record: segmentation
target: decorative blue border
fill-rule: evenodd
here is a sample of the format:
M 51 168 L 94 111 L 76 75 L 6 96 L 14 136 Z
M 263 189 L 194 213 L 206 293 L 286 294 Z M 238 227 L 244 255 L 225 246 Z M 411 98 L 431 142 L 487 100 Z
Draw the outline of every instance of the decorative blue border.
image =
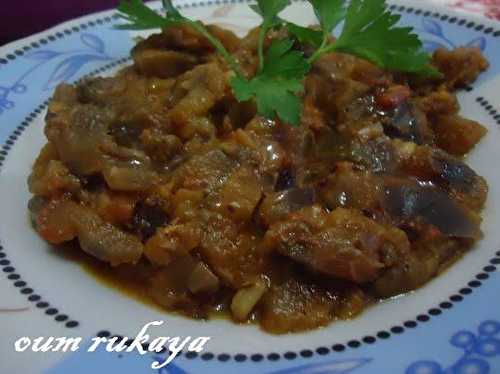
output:
M 40 68 L 45 65 L 51 63 L 56 63 L 43 88 L 44 91 L 55 88 L 59 84 L 67 81 L 73 78 L 80 70 L 83 67 L 90 62 L 101 61 L 110 61 L 114 59 L 107 54 L 104 42 L 96 35 L 89 33 L 82 33 L 80 36 L 80 42 L 87 48 L 65 51 L 58 51 L 50 49 L 40 49 L 26 53 L 24 57 L 31 60 L 35 60 L 37 63 L 29 68 L 13 83 L 7 86 L 0 86 L 0 116 L 7 110 L 12 110 L 15 106 L 15 102 L 8 97 L 13 94 L 19 95 L 26 94 L 28 89 L 26 81 Z

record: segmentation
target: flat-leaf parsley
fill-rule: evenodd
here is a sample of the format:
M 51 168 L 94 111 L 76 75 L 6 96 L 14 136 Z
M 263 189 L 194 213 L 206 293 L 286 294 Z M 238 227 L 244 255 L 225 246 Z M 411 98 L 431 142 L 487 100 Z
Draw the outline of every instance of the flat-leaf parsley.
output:
M 212 35 L 202 23 L 184 17 L 173 5 L 171 0 L 163 0 L 164 16 L 158 14 L 149 8 L 140 0 L 123 0 L 118 8 L 123 18 L 129 23 L 117 27 L 123 29 L 135 29 L 168 28 L 183 24 L 188 25 L 200 33 L 211 43 L 233 71 L 235 75 L 231 80 L 231 86 L 236 99 L 240 101 L 255 100 L 259 114 L 271 119 L 278 118 L 286 124 L 299 125 L 302 105 L 300 95 L 303 90 L 303 80 L 315 61 L 324 54 L 336 51 L 351 54 L 370 61 L 384 69 L 437 77 L 441 75 L 430 63 L 430 55 L 422 50 L 422 43 L 411 27 L 397 27 L 401 16 L 390 13 L 384 0 L 352 0 L 347 7 L 347 0 L 309 0 L 319 20 L 321 30 L 314 30 L 297 25 L 280 18 L 279 14 L 290 4 L 290 0 L 257 0 L 257 4 L 250 6 L 264 19 L 260 25 L 258 46 L 259 68 L 254 77 L 249 78 L 245 75 L 236 59 L 228 52 L 220 41 Z M 284 27 L 288 30 L 289 37 L 273 41 L 265 52 L 265 41 L 270 29 Z M 316 48 L 309 58 L 302 52 L 294 49 L 294 39 Z M 343 27 L 337 40 L 332 41 L 331 34 L 334 28 L 343 22 Z

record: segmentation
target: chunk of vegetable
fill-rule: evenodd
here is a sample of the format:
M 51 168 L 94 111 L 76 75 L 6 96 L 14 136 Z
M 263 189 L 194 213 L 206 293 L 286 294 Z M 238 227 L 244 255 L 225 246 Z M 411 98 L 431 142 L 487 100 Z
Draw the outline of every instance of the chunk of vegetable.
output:
M 385 187 L 385 191 L 383 201 L 383 206 L 389 214 L 398 219 L 403 220 L 410 220 L 421 219 L 426 223 L 434 225 L 443 233 L 450 236 L 465 238 L 477 238 L 481 237 L 481 232 L 479 226 L 479 221 L 468 211 L 450 198 L 446 192 L 434 186 L 422 186 L 415 184 L 392 182 L 388 182 Z
M 309 224 L 304 216 L 308 214 L 306 209 L 294 214 L 287 219 L 272 226 L 268 231 L 264 239 L 264 247 L 273 249 L 297 262 L 305 265 L 313 270 L 332 277 L 350 280 L 356 283 L 362 283 L 372 281 L 378 277 L 380 270 L 387 266 L 384 262 L 387 258 L 394 257 L 394 253 L 402 255 L 409 251 L 409 242 L 404 232 L 395 228 L 384 227 L 365 217 L 358 211 L 339 208 L 324 217 L 324 225 Z
M 242 288 L 237 291 L 232 300 L 231 307 L 231 311 L 234 318 L 238 321 L 242 322 L 248 319 L 250 314 L 267 290 L 268 289 L 267 282 L 263 279 L 259 279 L 256 283 L 249 287 Z
M 219 280 L 217 276 L 210 270 L 206 264 L 199 262 L 196 266 L 191 273 L 188 280 L 188 287 L 191 292 L 196 294 L 199 293 L 212 293 L 217 291 L 219 287 Z
M 161 229 L 146 243 L 145 250 L 145 255 L 153 264 L 160 265 L 167 265 L 172 262 L 173 259 L 185 256 L 189 254 L 189 252 L 198 246 L 200 242 L 200 232 L 194 225 L 188 224 L 183 225 L 171 225 Z
M 446 116 L 438 116 L 433 121 L 433 128 L 435 133 L 438 146 L 450 153 L 455 155 L 462 156 L 470 152 L 474 147 L 487 133 L 487 129 L 477 122 L 475 121 L 469 120 L 457 115 L 448 115 Z

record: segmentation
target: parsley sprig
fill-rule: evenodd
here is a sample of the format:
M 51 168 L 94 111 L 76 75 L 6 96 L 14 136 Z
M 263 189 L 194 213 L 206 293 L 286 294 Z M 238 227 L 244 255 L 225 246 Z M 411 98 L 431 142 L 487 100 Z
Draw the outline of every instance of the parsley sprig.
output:
M 345 18 L 346 10 L 344 0 L 332 0 L 328 1 L 320 0 L 310 0 L 320 24 L 322 31 L 322 43 L 313 55 L 309 58 L 308 62 L 312 63 L 318 59 L 323 54 L 327 53 L 327 46 L 331 35 L 335 27 Z
M 259 67 L 255 76 L 249 78 L 245 75 L 238 62 L 225 48 L 223 44 L 209 32 L 202 23 L 185 17 L 174 7 L 171 0 L 163 0 L 164 16 L 158 14 L 149 8 L 140 0 L 123 0 L 118 8 L 121 16 L 129 23 L 117 26 L 122 29 L 137 29 L 168 28 L 181 25 L 188 25 L 205 37 L 214 47 L 234 72 L 231 82 L 231 86 L 236 99 L 240 101 L 255 100 L 259 114 L 271 119 L 277 118 L 286 123 L 297 126 L 300 122 L 302 105 L 300 95 L 303 90 L 303 80 L 316 60 L 327 53 L 340 52 L 351 54 L 370 61 L 385 69 L 436 77 L 441 74 L 430 65 L 430 56 L 422 50 L 422 43 L 411 27 L 397 27 L 400 17 L 388 11 L 385 0 L 352 0 L 348 7 L 345 0 L 308 0 L 313 7 L 320 24 L 320 30 L 315 30 L 297 25 L 280 18 L 279 14 L 290 4 L 290 0 L 257 0 L 256 4 L 251 6 L 263 19 L 259 30 L 258 49 Z M 276 28 L 286 28 L 290 37 L 273 41 L 265 52 L 266 37 L 270 30 Z M 302 52 L 294 49 L 294 40 L 313 46 L 314 52 L 308 57 Z M 338 39 L 332 42 L 331 33 L 344 21 L 343 28 Z
M 171 0 L 162 0 L 163 7 L 166 12 L 165 16 L 161 16 L 144 4 L 142 0 L 122 0 L 118 8 L 121 17 L 127 21 L 127 24 L 118 25 L 117 28 L 121 29 L 138 30 L 175 27 L 181 25 L 188 25 L 205 37 L 213 46 L 235 73 L 242 76 L 241 68 L 234 58 L 226 49 L 222 43 L 210 33 L 207 29 L 201 22 L 192 20 L 183 16 L 173 5 Z
M 290 0 L 257 0 L 257 5 L 253 7 L 262 17 L 263 21 L 260 27 L 258 44 L 259 64 L 261 72 L 264 68 L 264 44 L 265 38 L 269 29 L 273 27 L 279 21 L 277 17 L 280 12 L 290 5 Z
M 394 14 L 387 10 L 385 0 L 352 0 L 345 15 L 345 22 L 341 34 L 333 44 L 322 46 L 309 61 L 313 62 L 322 54 L 332 52 L 342 52 L 350 54 L 366 59 L 383 68 L 391 70 L 435 76 L 440 75 L 430 64 L 430 55 L 422 50 L 422 43 L 411 27 L 397 27 L 396 25 L 402 16 Z M 329 1 L 311 0 L 316 11 L 320 18 L 323 29 L 338 25 L 337 18 L 332 16 L 330 22 L 322 21 L 326 2 L 331 8 L 334 2 L 342 3 L 342 1 L 334 0 Z M 327 9 L 327 14 L 333 14 L 331 9 Z M 340 13 L 341 6 L 337 7 Z
M 240 76 L 236 76 L 230 81 L 236 98 L 240 101 L 247 101 L 251 99 L 256 100 L 258 112 L 262 115 L 268 118 L 274 118 L 276 114 L 281 120 L 292 125 L 296 125 L 300 122 L 301 108 L 301 102 L 298 95 L 303 89 L 302 78 L 306 75 L 310 68 L 310 64 L 304 59 L 303 53 L 292 49 L 294 41 L 285 39 L 275 41 L 271 44 L 263 61 L 263 68 L 256 76 L 249 80 Z M 275 61 L 280 61 L 279 65 Z

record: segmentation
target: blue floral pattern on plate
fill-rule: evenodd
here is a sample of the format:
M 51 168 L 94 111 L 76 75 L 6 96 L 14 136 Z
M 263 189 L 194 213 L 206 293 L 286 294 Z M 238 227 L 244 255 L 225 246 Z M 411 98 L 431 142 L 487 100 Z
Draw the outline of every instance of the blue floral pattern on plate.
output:
M 340 360 L 319 364 L 311 364 L 273 372 L 269 374 L 345 374 L 350 373 L 372 361 L 372 359 L 362 358 L 360 359 L 356 359 Z
M 430 52 L 432 52 L 437 49 L 442 48 L 451 49 L 456 48 L 462 45 L 452 41 L 447 35 L 441 24 L 434 20 L 429 18 L 422 18 L 422 28 L 419 33 L 426 34 L 432 37 L 432 39 L 424 39 L 423 42 L 424 49 Z M 481 36 L 474 39 L 462 46 L 471 47 L 476 47 L 483 51 L 485 50 L 486 46 L 486 38 Z
M 86 49 L 61 51 L 47 50 L 36 50 L 25 55 L 25 59 L 37 61 L 38 62 L 25 72 L 12 84 L 5 86 L 0 86 L 0 115 L 5 111 L 15 107 L 15 101 L 9 97 L 13 94 L 19 95 L 27 93 L 28 87 L 26 81 L 37 69 L 46 64 L 51 63 L 55 63 L 55 67 L 43 87 L 43 90 L 48 90 L 53 88 L 63 82 L 67 82 L 77 74 L 83 66 L 91 62 L 104 61 L 109 61 L 114 59 L 107 54 L 103 40 L 94 34 L 86 33 L 80 34 L 80 40 Z
M 363 358 L 359 359 L 340 360 L 319 364 L 315 364 L 305 365 L 277 371 L 270 372 L 269 374 L 348 374 L 365 365 L 371 361 L 371 359 Z M 181 367 L 174 363 L 170 363 L 169 365 L 157 370 L 157 374 L 188 374 L 188 372 L 180 368 Z M 155 354 L 152 358 L 153 362 L 163 363 L 166 358 Z
M 479 325 L 477 334 L 467 330 L 462 330 L 455 333 L 450 340 L 450 344 L 459 349 L 463 350 L 463 355 L 453 364 L 449 367 L 445 369 L 436 361 L 417 361 L 408 367 L 406 374 L 486 374 L 490 373 L 490 365 L 487 360 L 496 356 L 500 356 L 500 340 L 498 336 L 500 333 L 500 322 L 493 320 L 488 320 L 483 322 Z

